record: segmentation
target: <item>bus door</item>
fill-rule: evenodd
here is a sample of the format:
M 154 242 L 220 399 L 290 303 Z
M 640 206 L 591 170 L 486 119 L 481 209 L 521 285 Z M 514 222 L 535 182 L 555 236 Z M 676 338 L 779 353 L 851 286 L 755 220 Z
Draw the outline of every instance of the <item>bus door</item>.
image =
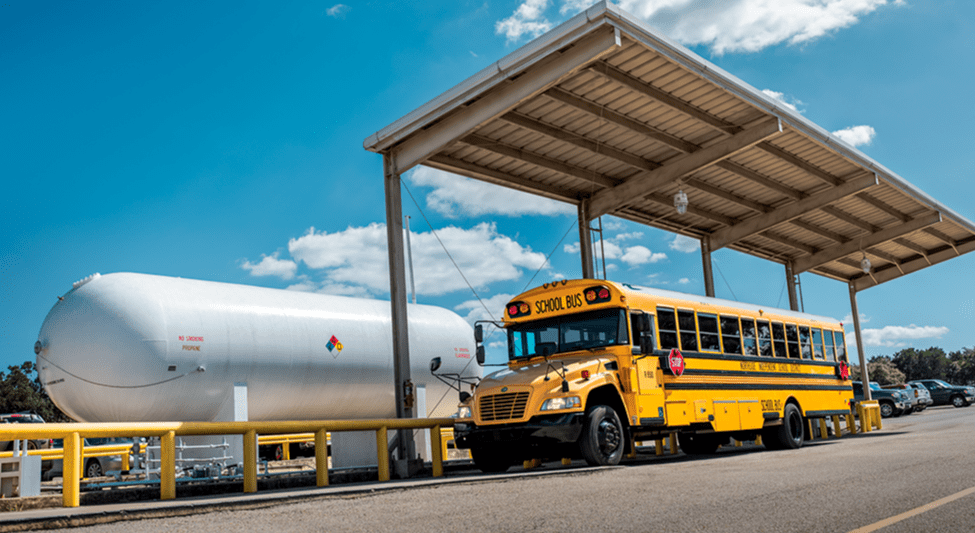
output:
M 654 356 L 654 350 L 657 344 L 654 328 L 654 315 L 634 313 L 631 317 L 633 340 L 633 345 L 642 346 L 641 354 L 634 356 L 634 364 L 631 368 L 631 377 L 630 381 L 635 397 L 637 423 L 641 426 L 661 426 L 666 425 L 664 391 L 662 384 L 663 376 L 658 357 Z M 642 343 L 638 340 L 642 337 L 646 340 Z M 644 349 L 648 352 L 643 354 Z

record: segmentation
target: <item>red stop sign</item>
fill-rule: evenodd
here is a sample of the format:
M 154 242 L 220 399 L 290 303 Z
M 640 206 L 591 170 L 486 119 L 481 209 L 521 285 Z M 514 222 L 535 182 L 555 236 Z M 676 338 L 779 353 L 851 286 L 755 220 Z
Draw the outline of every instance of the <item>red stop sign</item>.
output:
M 672 348 L 667 358 L 668 367 L 672 374 L 678 377 L 682 376 L 685 368 L 685 361 L 681 353 L 677 348 Z

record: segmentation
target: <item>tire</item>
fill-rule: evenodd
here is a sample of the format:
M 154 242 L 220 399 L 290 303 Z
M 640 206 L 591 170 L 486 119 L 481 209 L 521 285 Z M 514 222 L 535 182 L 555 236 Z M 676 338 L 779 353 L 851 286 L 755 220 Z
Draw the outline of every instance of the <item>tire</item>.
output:
M 967 403 L 964 398 L 960 395 L 952 396 L 950 400 L 952 405 L 957 408 L 963 407 L 967 405 Z
M 101 464 L 97 459 L 90 459 L 85 466 L 85 478 L 91 478 L 102 477 L 104 474 Z
M 893 404 L 889 402 L 880 402 L 880 410 L 882 418 L 889 418 L 893 416 L 897 416 L 895 413 L 895 409 Z
M 798 449 L 803 445 L 805 438 L 805 425 L 799 408 L 794 403 L 788 403 L 785 407 L 781 425 L 767 432 L 768 440 L 763 433 L 763 441 L 768 449 Z
M 705 435 L 690 433 L 678 433 L 678 440 L 680 448 L 686 455 L 705 455 L 715 453 L 719 445 L 718 439 L 713 435 Z
M 472 458 L 476 467 L 485 473 L 502 473 L 507 471 L 513 463 L 511 456 L 506 451 L 495 448 L 480 447 L 478 448 L 472 448 L 470 451 Z
M 587 464 L 594 466 L 613 465 L 619 464 L 623 454 L 626 442 L 625 431 L 617 414 L 613 408 L 605 405 L 596 405 L 587 409 L 582 432 L 579 441 L 579 449 Z

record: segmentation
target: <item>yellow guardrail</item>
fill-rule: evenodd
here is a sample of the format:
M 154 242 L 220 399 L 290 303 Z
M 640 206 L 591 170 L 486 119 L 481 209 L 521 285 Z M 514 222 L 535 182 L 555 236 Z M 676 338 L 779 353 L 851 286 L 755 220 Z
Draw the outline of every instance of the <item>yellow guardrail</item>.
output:
M 156 423 L 12 424 L 7 427 L 0 427 L 0 441 L 58 438 L 63 439 L 63 507 L 76 507 L 80 505 L 80 480 L 83 438 L 116 437 L 159 437 L 161 443 L 160 456 L 160 496 L 162 500 L 175 499 L 175 436 L 243 435 L 243 462 L 244 493 L 257 492 L 257 456 L 258 434 L 271 435 L 310 433 L 314 435 L 316 459 L 316 481 L 318 486 L 328 486 L 328 461 L 327 432 L 348 431 L 376 431 L 378 475 L 379 481 L 388 481 L 390 477 L 388 442 L 388 431 L 404 429 L 429 429 L 431 442 L 442 442 L 442 427 L 452 427 L 453 419 L 447 418 L 419 419 L 250 422 L 160 422 Z M 438 478 L 443 475 L 443 446 L 431 446 L 433 475 Z

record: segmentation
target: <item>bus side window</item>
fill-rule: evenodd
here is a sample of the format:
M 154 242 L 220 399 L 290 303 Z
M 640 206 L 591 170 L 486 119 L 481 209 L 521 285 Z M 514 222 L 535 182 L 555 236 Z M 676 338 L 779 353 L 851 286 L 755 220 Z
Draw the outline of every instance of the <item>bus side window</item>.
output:
M 718 326 L 718 315 L 710 314 L 698 313 L 698 323 L 700 330 L 701 351 L 721 352 L 720 337 Z
M 812 359 L 812 350 L 810 334 L 810 326 L 799 326 L 799 338 L 801 354 L 803 359 Z
M 829 330 L 824 330 L 825 352 L 826 360 L 831 361 L 836 361 L 835 357 L 833 337 L 833 332 Z
M 823 348 L 823 339 L 822 332 L 820 328 L 812 328 L 813 353 L 815 359 L 823 359 L 824 355 Z
M 756 320 L 757 327 L 760 355 L 769 357 L 773 357 L 772 344 L 772 332 L 770 324 L 768 320 Z
M 790 358 L 800 358 L 799 343 L 798 333 L 796 325 L 788 324 L 785 326 Z
M 837 359 L 843 361 L 847 361 L 845 344 L 844 333 L 840 331 L 834 332 L 835 338 L 835 345 L 837 353 Z
M 772 333 L 774 353 L 775 357 L 788 357 L 786 349 L 786 343 L 784 327 L 783 323 L 777 322 L 772 322 Z
M 677 310 L 679 333 L 681 344 L 681 350 L 686 351 L 698 351 L 697 332 L 697 326 L 695 318 L 695 314 L 693 310 Z
M 673 308 L 657 307 L 657 318 L 660 342 L 661 349 L 668 350 L 672 348 L 678 348 L 677 331 L 677 326 L 675 316 L 675 312 Z
M 638 327 L 638 322 L 635 318 L 641 314 L 638 313 L 631 313 L 631 332 L 630 345 L 639 347 L 641 344 L 641 332 Z M 655 322 L 655 317 L 651 314 L 647 314 L 650 330 L 648 334 L 653 340 L 654 349 L 656 347 Z
M 735 354 L 742 354 L 742 347 L 741 338 L 739 335 L 739 322 L 737 316 L 720 316 L 720 323 L 724 353 Z M 754 337 L 754 327 L 752 327 L 752 336 Z M 754 348 L 754 340 L 752 346 Z
M 743 355 L 758 355 L 758 346 L 756 340 L 756 332 L 754 319 L 742 317 L 741 320 L 743 344 Z

